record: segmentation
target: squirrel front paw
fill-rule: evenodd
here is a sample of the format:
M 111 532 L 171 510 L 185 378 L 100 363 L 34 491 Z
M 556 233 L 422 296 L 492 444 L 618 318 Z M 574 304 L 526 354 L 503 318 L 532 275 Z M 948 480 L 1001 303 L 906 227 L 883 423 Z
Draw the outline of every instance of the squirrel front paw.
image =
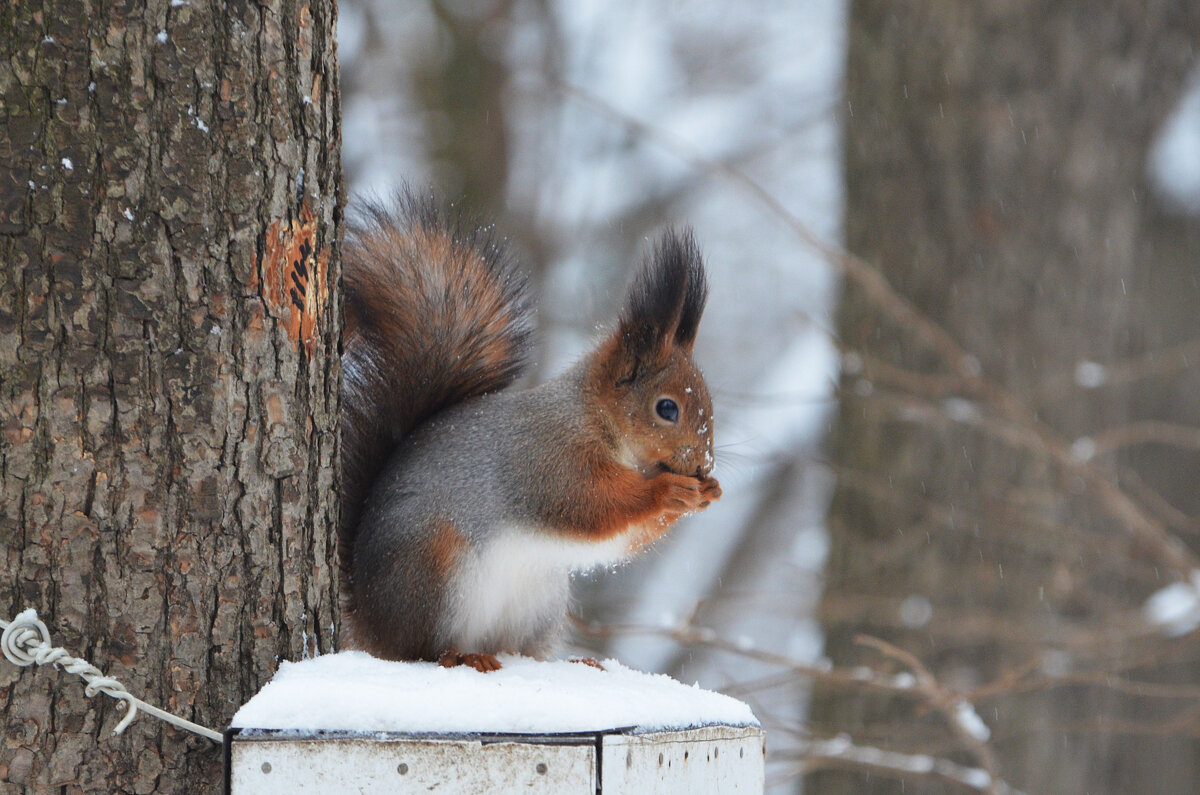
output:
M 719 500 L 722 495 L 722 490 L 717 480 L 709 475 L 700 480 L 700 491 L 702 499 L 700 507 L 704 508 L 713 502 Z
M 680 515 L 704 509 L 721 496 L 721 489 L 716 479 L 709 477 L 699 478 L 673 473 L 665 473 L 659 476 L 665 485 L 661 504 L 665 510 Z

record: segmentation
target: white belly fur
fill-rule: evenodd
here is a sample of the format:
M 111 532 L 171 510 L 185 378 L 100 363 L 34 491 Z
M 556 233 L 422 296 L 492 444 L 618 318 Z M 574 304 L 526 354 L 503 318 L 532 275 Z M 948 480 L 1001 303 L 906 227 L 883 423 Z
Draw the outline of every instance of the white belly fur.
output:
M 568 611 L 570 573 L 621 560 L 629 555 L 628 538 L 623 534 L 600 544 L 556 538 L 548 532 L 522 527 L 505 527 L 471 550 L 449 590 L 456 598 L 444 615 L 443 633 L 449 645 L 463 652 L 514 652 L 540 656 L 549 654 L 554 635 Z

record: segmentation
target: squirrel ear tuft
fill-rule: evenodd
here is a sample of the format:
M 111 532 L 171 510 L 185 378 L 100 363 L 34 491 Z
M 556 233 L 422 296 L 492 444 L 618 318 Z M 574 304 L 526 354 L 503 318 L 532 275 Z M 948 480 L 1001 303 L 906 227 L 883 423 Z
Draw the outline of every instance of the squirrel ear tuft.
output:
M 696 339 L 698 328 L 708 297 L 708 284 L 701 254 L 690 228 L 686 228 L 683 233 L 674 240 L 675 250 L 669 253 L 679 259 L 687 272 L 686 291 L 684 295 L 679 318 L 674 335 L 675 344 L 682 348 L 690 355 Z M 667 242 L 665 238 L 660 252 L 667 248 Z
M 698 326 L 707 298 L 707 284 L 701 256 L 690 229 L 666 231 L 632 283 L 620 318 L 619 329 L 626 355 L 632 356 L 638 365 L 657 366 L 675 345 L 690 353 L 695 341 Z

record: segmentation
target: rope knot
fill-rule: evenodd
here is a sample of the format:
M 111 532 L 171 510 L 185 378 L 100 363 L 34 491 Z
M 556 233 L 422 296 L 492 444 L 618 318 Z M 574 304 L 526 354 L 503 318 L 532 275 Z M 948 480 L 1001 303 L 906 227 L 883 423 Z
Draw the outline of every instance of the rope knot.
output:
M 0 651 L 7 660 L 16 665 L 24 667 L 37 663 L 41 664 L 37 655 L 44 648 L 50 648 L 50 635 L 44 623 L 37 618 L 36 610 L 26 609 L 16 616 L 0 633 Z

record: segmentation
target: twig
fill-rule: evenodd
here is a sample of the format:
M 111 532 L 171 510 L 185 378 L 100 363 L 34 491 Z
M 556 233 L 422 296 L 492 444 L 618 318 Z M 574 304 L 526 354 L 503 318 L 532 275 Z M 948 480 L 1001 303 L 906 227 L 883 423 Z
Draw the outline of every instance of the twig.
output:
M 907 780 L 940 780 L 971 790 L 1002 795 L 1007 795 L 1021 792 L 991 775 L 986 769 L 965 767 L 944 759 L 921 754 L 905 754 L 872 747 L 855 745 L 847 735 L 829 739 L 801 741 L 797 754 L 804 762 L 801 772 L 809 772 L 814 769 L 835 768 L 869 772 Z
M 974 708 L 964 695 L 949 690 L 941 685 L 933 674 L 920 660 L 910 653 L 879 638 L 859 634 L 854 642 L 874 649 L 886 657 L 901 663 L 910 669 L 916 680 L 914 688 L 923 694 L 928 704 L 941 714 L 955 736 L 973 755 L 987 773 L 992 786 L 987 787 L 987 792 L 996 793 L 1000 790 L 993 785 L 1000 780 L 998 762 L 993 751 L 986 741 L 990 736 L 990 730 L 979 717 Z
M 1152 420 L 1144 420 L 1106 429 L 1089 435 L 1094 455 L 1106 454 L 1127 446 L 1153 443 L 1168 446 L 1200 451 L 1200 428 L 1174 423 Z

